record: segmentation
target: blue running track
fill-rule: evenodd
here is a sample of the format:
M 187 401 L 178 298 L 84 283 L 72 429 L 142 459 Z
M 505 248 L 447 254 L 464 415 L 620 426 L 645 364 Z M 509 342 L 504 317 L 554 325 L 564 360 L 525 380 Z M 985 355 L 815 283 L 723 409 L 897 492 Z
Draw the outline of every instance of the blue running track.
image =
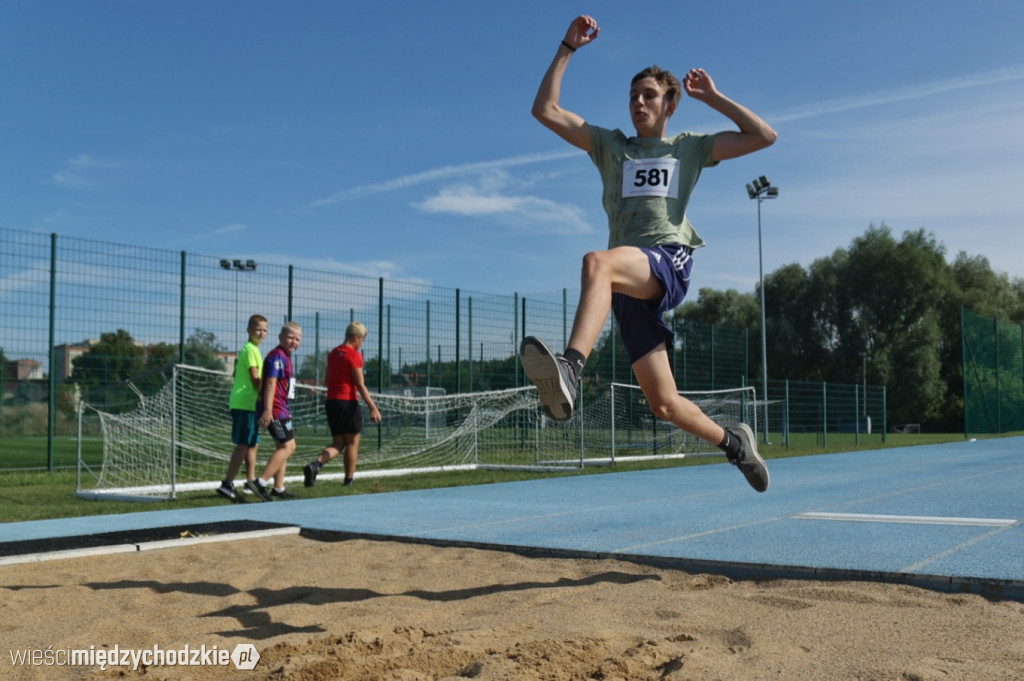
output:
M 715 572 L 739 578 L 797 578 L 870 580 L 910 584 L 940 590 L 979 593 L 989 597 L 1024 600 L 1024 437 L 770 460 L 771 488 L 762 495 L 751 490 L 739 472 L 727 464 L 569 477 L 489 485 L 265 503 L 228 504 L 218 507 L 0 524 L 0 566 L 30 545 L 38 561 L 48 549 L 65 548 L 73 538 L 134 536 L 154 530 L 245 521 L 299 527 L 305 535 L 332 541 L 358 537 L 499 549 L 534 555 L 623 559 L 698 572 Z

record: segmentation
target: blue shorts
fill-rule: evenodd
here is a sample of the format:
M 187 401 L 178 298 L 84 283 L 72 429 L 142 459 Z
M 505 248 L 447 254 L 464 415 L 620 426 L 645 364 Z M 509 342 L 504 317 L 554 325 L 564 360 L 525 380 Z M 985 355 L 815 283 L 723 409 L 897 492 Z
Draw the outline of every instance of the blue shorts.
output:
M 636 362 L 663 343 L 670 349 L 675 335 L 664 320 L 662 315 L 678 306 L 684 299 L 688 290 L 692 259 L 692 248 L 679 245 L 663 245 L 655 247 L 643 247 L 639 249 L 647 254 L 654 277 L 661 283 L 663 294 L 660 299 L 642 300 L 617 293 L 612 295 L 612 308 L 620 328 L 621 336 L 631 364 Z
M 236 445 L 243 445 L 249 447 L 255 447 L 260 443 L 260 438 L 255 411 L 251 411 L 236 409 L 231 409 L 232 421 L 232 443 Z

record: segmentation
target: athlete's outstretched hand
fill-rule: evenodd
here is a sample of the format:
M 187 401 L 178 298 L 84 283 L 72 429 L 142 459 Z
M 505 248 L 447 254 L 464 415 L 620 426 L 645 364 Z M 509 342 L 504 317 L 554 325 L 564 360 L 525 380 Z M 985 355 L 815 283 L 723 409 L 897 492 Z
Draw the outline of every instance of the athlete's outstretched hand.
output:
M 588 15 L 579 15 L 570 25 L 565 36 L 565 42 L 574 48 L 578 48 L 588 44 L 597 38 L 600 30 L 595 19 Z
M 683 79 L 682 85 L 687 95 L 699 101 L 705 101 L 712 95 L 717 94 L 717 90 L 714 82 L 704 69 L 694 68 L 689 71 Z

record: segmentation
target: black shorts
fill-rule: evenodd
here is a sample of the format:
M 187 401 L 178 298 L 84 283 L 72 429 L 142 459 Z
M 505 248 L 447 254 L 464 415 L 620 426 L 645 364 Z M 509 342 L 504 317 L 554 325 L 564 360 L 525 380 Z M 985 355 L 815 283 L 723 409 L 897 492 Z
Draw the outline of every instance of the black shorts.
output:
M 294 439 L 295 438 L 292 421 L 289 417 L 284 421 L 277 419 L 271 421 L 267 428 L 270 435 L 278 445 L 282 445 Z
M 361 434 L 363 422 L 361 403 L 357 400 L 343 400 L 327 399 L 325 403 L 325 411 L 332 436 Z

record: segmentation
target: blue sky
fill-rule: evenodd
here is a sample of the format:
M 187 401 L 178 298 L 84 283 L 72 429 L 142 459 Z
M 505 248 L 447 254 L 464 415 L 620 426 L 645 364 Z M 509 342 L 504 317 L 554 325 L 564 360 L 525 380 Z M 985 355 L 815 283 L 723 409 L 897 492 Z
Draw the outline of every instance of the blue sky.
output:
M 600 39 L 575 54 L 563 85 L 562 104 L 595 124 L 628 130 L 627 88 L 632 74 L 653 62 L 681 74 L 693 67 L 706 67 L 721 91 L 760 114 L 781 134 L 774 148 L 704 171 L 688 213 L 708 244 L 695 258 L 694 287 L 753 291 L 758 277 L 757 210 L 743 186 L 764 173 L 781 189 L 779 199 L 762 204 L 765 272 L 795 262 L 806 266 L 884 221 L 896 233 L 925 227 L 945 245 L 950 260 L 960 251 L 986 256 L 997 271 L 1024 278 L 1024 39 L 1024 3 L 889 0 L 885 2 L 550 2 L 187 2 L 4 0 L 0 10 L 0 227 L 413 281 L 491 293 L 546 292 L 578 287 L 580 256 L 607 244 L 598 176 L 589 159 L 537 123 L 528 113 L 537 87 L 570 20 L 584 11 L 601 25 Z M 700 102 L 685 100 L 668 131 L 713 132 L 732 125 Z

